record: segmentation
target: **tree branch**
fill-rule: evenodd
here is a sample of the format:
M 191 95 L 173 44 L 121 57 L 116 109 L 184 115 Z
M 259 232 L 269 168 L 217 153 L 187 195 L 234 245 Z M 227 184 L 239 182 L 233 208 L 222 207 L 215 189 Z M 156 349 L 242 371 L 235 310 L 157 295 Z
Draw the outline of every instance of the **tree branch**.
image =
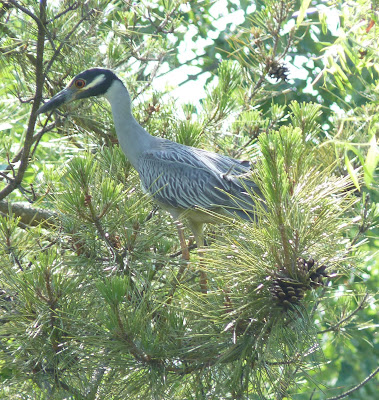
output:
M 95 9 L 92 9 L 84 15 L 71 30 L 65 37 L 61 42 L 57 49 L 55 51 L 53 55 L 45 68 L 44 77 L 46 77 L 52 65 L 59 54 L 60 53 L 63 46 L 66 45 L 69 39 L 82 23 L 84 21 L 89 17 L 95 12 Z
M 46 10 L 46 0 L 40 0 L 40 18 L 37 17 L 28 10 L 21 6 L 15 0 L 10 0 L 11 3 L 35 20 L 38 26 L 36 66 L 36 88 L 34 97 L 35 101 L 33 103 L 26 132 L 24 144 L 19 168 L 14 180 L 8 183 L 8 184 L 4 189 L 0 191 L 0 200 L 4 199 L 7 196 L 21 184 L 25 173 L 29 163 L 29 156 L 33 140 L 33 136 L 37 115 L 37 111 L 42 98 L 42 92 L 44 80 L 43 69 L 44 42 L 45 38 Z
M 337 396 L 328 398 L 325 400 L 338 400 L 344 398 L 348 396 L 352 393 L 358 390 L 371 380 L 379 371 L 379 367 L 378 366 L 375 370 L 360 383 L 349 390 Z
M 76 10 L 79 6 L 79 3 L 77 2 L 75 2 L 69 6 L 63 11 L 55 16 L 51 19 L 46 22 L 48 24 L 58 19 L 70 11 Z
M 117 306 L 113 308 L 117 319 L 117 322 L 120 332 L 119 336 L 122 341 L 126 343 L 129 348 L 130 353 L 134 356 L 136 360 L 147 363 L 151 363 L 152 361 L 151 357 L 139 348 L 134 342 L 131 336 L 126 330 L 123 323 L 122 324 L 121 318 L 118 307 Z
M 44 133 L 51 131 L 56 126 L 56 122 L 55 122 L 43 127 L 37 134 L 33 136 L 32 140 L 32 144 L 36 143 L 33 150 L 31 154 L 31 156 L 33 156 L 36 150 L 38 144 Z M 7 172 L 5 173 L 1 173 L 1 176 L 5 179 L 9 179 L 9 177 L 7 177 L 6 173 L 13 170 L 13 168 L 12 164 L 13 164 L 17 163 L 20 159 L 22 155 L 23 151 L 23 149 L 21 149 L 14 157 L 12 160 L 8 160 L 8 165 L 3 171 Z
M 41 19 L 40 19 L 28 9 L 20 4 L 15 0 L 6 0 L 8 1 L 4 4 L 7 5 L 8 2 L 21 11 L 25 14 L 32 18 L 37 24 L 39 28 L 43 27 L 44 23 L 42 20 L 42 18 Z M 42 0 L 41 2 L 40 9 L 45 7 L 46 5 L 46 0 Z M 41 13 L 41 18 L 42 16 L 42 14 Z
M 11 213 L 20 218 L 20 227 L 25 228 L 31 226 L 41 225 L 44 227 L 51 227 L 57 224 L 58 217 L 56 213 L 45 209 L 32 207 L 29 203 L 18 202 L 14 203 L 9 203 L 3 200 L 4 201 L 0 201 L 0 213 L 7 215 Z
M 345 317 L 343 318 L 335 324 L 328 328 L 317 332 L 318 334 L 322 334 L 327 332 L 334 331 L 338 330 L 340 326 L 350 319 L 361 310 L 363 309 L 367 300 L 369 296 L 367 292 L 359 304 L 356 309 L 355 309 L 349 314 Z

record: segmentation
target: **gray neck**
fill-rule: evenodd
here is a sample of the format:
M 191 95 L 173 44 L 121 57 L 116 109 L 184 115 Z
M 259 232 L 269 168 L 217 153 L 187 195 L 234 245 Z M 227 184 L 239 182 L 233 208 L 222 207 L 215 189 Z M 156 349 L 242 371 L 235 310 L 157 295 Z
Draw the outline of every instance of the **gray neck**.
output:
M 138 170 L 138 159 L 142 152 L 149 149 L 154 138 L 136 121 L 132 114 L 131 107 L 131 101 L 130 96 L 125 86 L 119 80 L 115 80 L 104 95 L 111 105 L 114 123 L 118 139 L 124 153 L 133 166 Z

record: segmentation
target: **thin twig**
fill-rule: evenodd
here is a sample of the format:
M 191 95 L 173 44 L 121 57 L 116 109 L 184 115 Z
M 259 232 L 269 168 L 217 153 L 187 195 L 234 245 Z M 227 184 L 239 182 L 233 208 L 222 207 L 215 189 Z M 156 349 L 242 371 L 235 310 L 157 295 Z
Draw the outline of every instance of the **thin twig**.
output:
M 368 215 L 370 206 L 370 198 L 368 194 L 366 194 L 365 200 L 363 205 L 362 214 L 362 219 L 357 232 L 355 236 L 351 241 L 350 245 L 351 249 L 357 243 L 359 239 L 371 226 L 370 222 L 367 222 Z
M 117 324 L 120 331 L 120 337 L 128 346 L 130 353 L 134 356 L 136 360 L 148 363 L 152 361 L 150 356 L 140 349 L 134 342 L 131 336 L 126 330 L 124 325 L 121 320 L 121 318 L 118 307 L 116 305 L 114 308 L 115 315 L 116 313 Z
M 0 176 L 7 180 L 8 182 L 12 182 L 14 179 L 10 177 L 2 172 L 0 172 Z
M 50 131 L 56 127 L 56 122 L 54 122 L 46 126 L 48 119 L 47 119 L 44 126 L 41 130 L 41 131 L 36 134 L 33 138 L 34 147 L 32 151 L 31 152 L 30 158 L 33 158 L 40 140 L 42 139 L 43 134 Z
M 348 396 L 352 393 L 358 390 L 371 380 L 379 371 L 379 367 L 378 366 L 375 370 L 360 383 L 349 390 L 337 396 L 328 398 L 325 400 L 338 400 L 344 398 Z
M 21 158 L 23 151 L 23 147 L 14 157 L 12 160 L 8 160 L 8 166 L 3 169 L 4 172 L 0 175 L 7 180 L 8 178 L 6 174 L 7 173 L 12 171 L 14 176 L 15 176 L 13 165 L 14 164 L 18 162 Z M 32 144 L 36 142 L 37 141 L 39 141 L 43 134 L 47 132 L 52 130 L 56 125 L 56 122 L 53 122 L 53 123 L 45 127 L 39 132 L 35 135 L 33 136 L 32 140 Z M 32 152 L 33 156 L 36 149 L 34 148 Z
M 316 392 L 316 388 L 314 388 L 309 399 L 310 400 L 312 400 L 315 392 Z
M 294 363 L 298 363 L 299 361 L 300 360 L 305 358 L 312 354 L 316 351 L 320 349 L 319 348 L 318 344 L 314 344 L 316 345 L 312 345 L 306 352 L 302 353 L 304 354 L 300 353 L 296 354 L 295 356 L 287 360 L 281 361 L 266 361 L 267 365 L 276 366 L 286 365 L 290 365 Z
M 7 0 L 7 2 L 13 5 L 18 9 L 33 19 L 37 24 L 39 28 L 43 27 L 44 23 L 42 22 L 40 18 L 39 18 L 28 9 L 20 4 L 15 0 Z
M 63 11 L 59 13 L 51 19 L 46 22 L 46 24 L 48 24 L 58 19 L 62 16 L 69 12 L 70 11 L 76 10 L 79 6 L 79 3 L 77 2 L 75 2 L 66 9 Z
M 63 46 L 67 44 L 67 42 L 72 35 L 82 23 L 85 20 L 93 14 L 95 10 L 93 9 L 92 9 L 84 15 L 74 26 L 68 34 L 63 39 L 51 58 L 45 69 L 44 76 L 45 77 L 46 77 L 49 71 L 55 60 L 58 56 L 60 53 Z
M 170 23 L 171 18 L 173 15 L 177 10 L 181 3 L 182 2 L 178 2 L 172 9 L 169 13 L 167 13 L 161 23 L 157 26 L 154 23 L 151 16 L 150 10 L 148 8 L 148 16 L 145 16 L 152 26 L 156 29 L 156 33 L 160 33 L 159 32 L 167 34 L 167 33 L 171 33 L 175 32 L 173 27 L 168 31 L 163 29 L 168 25 L 169 21 Z
M 181 255 L 182 255 L 182 250 L 180 250 L 176 252 L 169 255 L 170 258 L 175 258 Z M 197 248 L 197 244 L 195 243 L 190 244 L 187 248 L 189 252 L 190 251 Z
M 357 307 L 352 312 L 342 319 L 335 324 L 328 328 L 321 331 L 318 331 L 317 334 L 322 334 L 327 332 L 334 331 L 338 330 L 340 326 L 357 314 L 359 311 L 363 309 L 367 300 L 369 296 L 367 292 Z
M 157 61 L 157 63 L 154 67 L 150 74 L 150 78 L 149 80 L 136 95 L 135 98 L 138 97 L 150 87 L 154 78 L 155 78 L 158 70 L 163 62 L 166 53 L 161 53 L 158 57 L 156 61 Z
M 100 221 L 100 218 L 95 209 L 92 203 L 90 194 L 89 193 L 85 193 L 86 198 L 89 198 L 88 203 L 87 205 L 89 209 L 91 216 L 91 222 L 93 222 L 99 234 L 102 239 L 107 245 L 113 257 L 113 261 L 117 263 L 121 268 L 123 265 L 123 259 L 120 255 L 118 251 L 115 247 L 110 241 L 108 236 L 104 230 Z

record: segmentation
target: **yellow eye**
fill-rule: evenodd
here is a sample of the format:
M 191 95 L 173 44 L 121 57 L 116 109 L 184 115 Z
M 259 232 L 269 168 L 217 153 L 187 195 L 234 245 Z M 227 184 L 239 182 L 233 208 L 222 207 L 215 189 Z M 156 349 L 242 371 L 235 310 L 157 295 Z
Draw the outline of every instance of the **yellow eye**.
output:
M 86 84 L 85 80 L 81 79 L 77 79 L 74 83 L 76 88 L 81 89 L 86 85 Z

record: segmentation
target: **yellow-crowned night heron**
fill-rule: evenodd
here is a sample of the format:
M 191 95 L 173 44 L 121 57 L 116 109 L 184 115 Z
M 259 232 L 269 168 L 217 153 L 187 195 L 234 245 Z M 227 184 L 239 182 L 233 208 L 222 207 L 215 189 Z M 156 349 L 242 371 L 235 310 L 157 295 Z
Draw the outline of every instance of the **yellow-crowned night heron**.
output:
M 155 201 L 163 208 L 170 212 L 176 222 L 186 216 L 199 249 L 204 245 L 203 223 L 217 222 L 217 215 L 237 215 L 245 219 L 254 218 L 254 205 L 249 191 L 259 192 L 258 188 L 248 177 L 250 166 L 248 162 L 240 161 L 221 155 L 176 143 L 167 139 L 151 136 L 135 119 L 132 114 L 130 97 L 126 88 L 119 78 L 110 70 L 101 68 L 91 68 L 79 74 L 61 91 L 39 109 L 38 113 L 45 113 L 74 100 L 95 96 L 104 96 L 111 105 L 115 127 L 119 142 L 125 155 L 139 174 L 143 189 L 151 194 Z M 186 248 L 183 232 L 179 226 L 179 235 L 183 255 Z M 185 258 L 189 258 L 188 250 Z

